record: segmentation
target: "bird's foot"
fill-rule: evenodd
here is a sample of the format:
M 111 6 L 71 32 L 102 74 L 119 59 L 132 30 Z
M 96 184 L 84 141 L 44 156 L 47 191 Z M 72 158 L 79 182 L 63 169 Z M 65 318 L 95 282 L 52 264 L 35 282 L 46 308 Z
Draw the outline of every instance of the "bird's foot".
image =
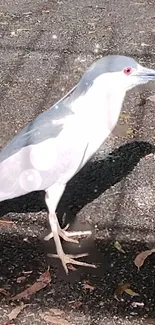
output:
M 61 254 L 57 255 L 58 254 L 48 254 L 48 257 L 60 258 L 61 261 L 66 273 L 68 274 L 68 272 L 69 266 L 68 268 L 67 264 L 83 266 L 88 267 L 96 268 L 97 267 L 93 264 L 85 263 L 86 262 L 77 261 L 74 259 L 84 257 L 89 255 L 87 253 L 74 255 L 69 254 L 65 254 L 62 250 Z
M 85 231 L 67 231 L 68 227 L 69 229 L 69 224 L 63 229 L 62 230 L 58 224 L 58 227 L 57 228 L 59 236 L 63 239 L 68 242 L 77 243 L 78 243 L 78 240 L 71 238 L 72 237 L 82 237 L 89 236 L 93 233 L 92 232 L 91 230 Z M 52 237 L 53 239 L 53 232 L 52 232 L 43 239 L 47 241 L 50 240 Z

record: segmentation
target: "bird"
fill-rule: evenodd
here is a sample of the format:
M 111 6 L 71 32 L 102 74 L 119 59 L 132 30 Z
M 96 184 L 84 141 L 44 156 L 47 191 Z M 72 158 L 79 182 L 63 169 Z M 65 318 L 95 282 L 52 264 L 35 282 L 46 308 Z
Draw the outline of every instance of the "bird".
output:
M 45 191 L 45 201 L 47 206 L 50 226 L 50 232 L 45 238 L 45 240 L 54 239 L 57 254 L 52 256 L 59 258 L 66 273 L 68 274 L 69 264 L 95 267 L 95 265 L 86 263 L 76 259 L 88 254 L 70 255 L 65 253 L 62 247 L 61 239 L 70 242 L 78 243 L 76 237 L 88 236 L 92 233 L 89 231 L 69 231 L 67 226 L 61 229 L 56 213 L 57 206 L 65 190 L 67 184 L 72 177 L 80 171 L 87 162 L 91 159 L 113 130 L 117 123 L 123 103 L 127 91 L 138 85 L 147 83 L 148 81 L 155 80 L 155 70 L 144 67 L 131 57 L 120 55 L 108 55 L 93 62 L 83 75 L 77 84 L 61 99 L 48 109 L 31 121 L 0 151 L 0 202 L 18 197 L 34 191 Z

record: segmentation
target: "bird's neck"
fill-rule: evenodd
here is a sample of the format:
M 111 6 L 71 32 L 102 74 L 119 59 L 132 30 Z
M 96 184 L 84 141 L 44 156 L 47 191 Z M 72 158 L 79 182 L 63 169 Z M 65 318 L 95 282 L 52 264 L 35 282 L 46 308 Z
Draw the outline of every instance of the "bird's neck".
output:
M 77 115 L 84 120 L 88 120 L 93 123 L 101 124 L 106 130 L 107 128 L 107 133 L 111 133 L 111 132 L 117 123 L 122 106 L 125 95 L 125 91 L 121 92 L 123 90 L 116 86 L 113 90 L 110 85 L 106 84 L 106 80 L 102 79 L 102 83 L 101 80 L 96 80 L 93 84 L 87 91 L 87 92 L 77 98 L 72 104 L 72 111 Z

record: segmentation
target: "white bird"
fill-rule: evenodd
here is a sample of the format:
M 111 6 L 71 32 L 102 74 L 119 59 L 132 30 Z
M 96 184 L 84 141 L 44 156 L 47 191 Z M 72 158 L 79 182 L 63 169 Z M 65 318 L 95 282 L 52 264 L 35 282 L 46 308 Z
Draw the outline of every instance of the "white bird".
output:
M 16 136 L 8 144 L 0 153 L 0 201 L 11 199 L 33 191 L 45 190 L 46 194 L 45 199 L 49 212 L 49 221 L 52 232 L 44 239 L 48 240 L 53 237 L 55 243 L 58 256 L 61 260 L 65 270 L 68 273 L 67 263 L 84 266 L 89 264 L 75 260 L 81 255 L 73 256 L 66 255 L 62 248 L 60 237 L 66 241 L 77 242 L 73 237 L 78 236 L 89 235 L 90 231 L 70 232 L 66 229 L 61 229 L 55 212 L 60 199 L 64 192 L 67 183 L 88 161 L 100 147 L 112 131 L 117 123 L 123 102 L 127 91 L 139 84 L 146 83 L 151 80 L 155 80 L 155 70 L 143 67 L 130 57 L 110 55 L 100 59 L 91 65 L 82 77 L 78 84 L 64 97 L 47 111 L 41 114 L 31 122 Z

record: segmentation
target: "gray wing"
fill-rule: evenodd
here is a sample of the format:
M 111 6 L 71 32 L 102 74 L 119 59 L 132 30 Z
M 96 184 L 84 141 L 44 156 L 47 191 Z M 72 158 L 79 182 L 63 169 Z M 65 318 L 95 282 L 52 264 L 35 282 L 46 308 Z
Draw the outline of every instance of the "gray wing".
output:
M 82 133 L 80 128 L 81 141 L 79 138 L 79 128 L 74 121 L 70 121 L 70 126 L 66 123 L 62 132 L 55 138 L 49 138 L 37 144 L 24 147 L 0 163 L 0 201 L 20 196 L 33 191 L 41 190 L 45 190 L 51 186 L 58 182 L 64 184 L 68 182 L 78 170 L 83 160 L 88 143 L 84 132 Z
M 60 132 L 62 131 L 63 125 L 64 124 L 55 124 L 52 122 L 56 120 L 60 120 L 64 117 L 73 114 L 71 110 L 70 109 L 69 103 L 66 101 L 74 91 L 75 90 L 77 86 L 75 86 L 75 87 L 53 106 L 47 111 L 46 111 L 42 113 L 32 121 L 29 123 L 27 125 L 21 132 L 10 141 L 5 148 L 1 150 L 0 155 L 0 163 L 4 160 L 8 158 L 10 156 L 21 150 L 21 148 L 28 146 L 32 144 L 36 144 L 49 138 L 57 137 Z
M 75 174 L 79 167 L 83 158 L 84 153 L 87 146 L 87 140 L 84 139 L 85 132 L 82 133 L 80 128 L 76 121 L 75 114 L 73 114 L 67 101 L 63 100 L 57 104 L 51 109 L 37 117 L 34 121 L 29 123 L 0 153 L 0 201 L 13 198 L 36 190 L 44 190 L 51 186 L 56 182 L 61 182 L 65 185 L 71 177 Z M 82 141 L 79 141 L 79 128 L 82 139 Z

